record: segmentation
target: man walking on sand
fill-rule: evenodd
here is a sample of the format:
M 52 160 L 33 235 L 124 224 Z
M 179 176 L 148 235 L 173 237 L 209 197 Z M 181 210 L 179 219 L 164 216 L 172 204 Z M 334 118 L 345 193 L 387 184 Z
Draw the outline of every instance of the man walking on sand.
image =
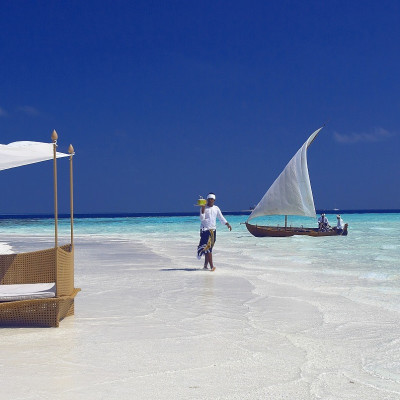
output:
M 227 222 L 218 206 L 214 205 L 216 197 L 214 193 L 209 193 L 207 197 L 207 204 L 201 207 L 200 212 L 201 229 L 200 230 L 200 242 L 197 251 L 197 256 L 199 260 L 204 253 L 205 258 L 204 269 L 208 269 L 208 263 L 212 272 L 215 270 L 215 266 L 213 265 L 212 250 L 216 240 L 216 218 L 218 217 L 221 223 L 226 225 L 230 231 L 232 230 L 231 225 Z

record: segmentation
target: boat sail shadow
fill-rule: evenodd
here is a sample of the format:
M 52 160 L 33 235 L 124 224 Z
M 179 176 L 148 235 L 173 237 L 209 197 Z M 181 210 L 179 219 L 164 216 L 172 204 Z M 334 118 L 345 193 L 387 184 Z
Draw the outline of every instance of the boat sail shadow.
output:
M 317 228 L 293 227 L 287 227 L 287 215 L 316 218 L 316 214 L 314 202 L 308 170 L 307 159 L 307 149 L 315 139 L 323 127 L 321 127 L 310 135 L 310 136 L 289 162 L 285 168 L 274 182 L 254 209 L 245 223 L 248 230 L 253 236 L 260 237 L 286 237 L 296 235 L 321 236 L 346 236 L 348 232 L 348 224 L 345 224 L 343 229 L 334 228 L 325 230 L 321 230 Z M 280 227 L 253 225 L 248 222 L 254 218 L 269 215 L 280 215 L 285 216 L 285 226 Z

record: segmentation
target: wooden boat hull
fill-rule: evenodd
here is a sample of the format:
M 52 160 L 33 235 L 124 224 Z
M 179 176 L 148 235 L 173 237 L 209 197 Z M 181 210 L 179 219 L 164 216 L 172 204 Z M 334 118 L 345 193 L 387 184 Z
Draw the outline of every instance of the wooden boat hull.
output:
M 345 224 L 343 231 L 339 232 L 336 228 L 334 228 L 328 231 L 319 231 L 318 228 L 289 227 L 279 227 L 263 226 L 253 225 L 246 222 L 246 226 L 248 230 L 253 236 L 258 237 L 287 237 L 297 235 L 304 235 L 317 237 L 328 236 L 347 236 L 348 232 L 348 224 Z

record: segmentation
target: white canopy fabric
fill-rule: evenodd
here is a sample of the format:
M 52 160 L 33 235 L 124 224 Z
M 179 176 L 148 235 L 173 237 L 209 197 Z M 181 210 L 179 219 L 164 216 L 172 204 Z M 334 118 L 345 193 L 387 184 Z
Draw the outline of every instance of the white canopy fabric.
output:
M 25 141 L 18 141 L 6 145 L 0 144 L 0 170 L 3 170 L 21 166 L 40 162 L 53 159 L 53 143 L 48 143 Z M 58 152 L 56 154 L 57 158 L 70 156 L 69 154 Z
M 268 215 L 293 215 L 306 216 L 315 218 L 316 214 L 309 176 L 307 161 L 307 149 L 322 128 L 322 127 L 312 134 L 289 162 L 281 173 L 271 186 L 248 218 L 250 220 L 256 217 Z

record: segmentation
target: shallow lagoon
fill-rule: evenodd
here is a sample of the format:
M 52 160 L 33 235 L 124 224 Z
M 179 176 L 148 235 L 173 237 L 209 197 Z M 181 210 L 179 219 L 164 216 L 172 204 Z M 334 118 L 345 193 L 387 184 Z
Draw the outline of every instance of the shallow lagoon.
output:
M 68 398 L 97 399 L 107 397 L 153 399 L 185 398 L 192 399 L 262 399 L 266 398 L 337 399 L 400 399 L 400 275 L 399 214 L 350 214 L 342 216 L 349 225 L 349 236 L 317 238 L 305 237 L 279 238 L 253 238 L 241 224 L 246 216 L 226 216 L 233 227 L 232 233 L 220 225 L 214 256 L 217 269 L 215 273 L 201 271 L 202 263 L 196 259 L 199 222 L 197 217 L 169 217 L 84 219 L 76 221 L 76 286 L 82 288 L 76 299 L 76 315 L 63 321 L 58 329 L 1 329 L 0 361 L 3 391 L 9 398 L 24 399 Z M 52 246 L 53 225 L 51 220 L 1 220 L 0 225 L 0 242 L 7 251 L 25 251 Z M 69 220 L 62 220 L 60 226 L 60 242 L 68 242 Z M 35 368 L 35 380 L 31 380 L 24 372 L 33 361 Z

